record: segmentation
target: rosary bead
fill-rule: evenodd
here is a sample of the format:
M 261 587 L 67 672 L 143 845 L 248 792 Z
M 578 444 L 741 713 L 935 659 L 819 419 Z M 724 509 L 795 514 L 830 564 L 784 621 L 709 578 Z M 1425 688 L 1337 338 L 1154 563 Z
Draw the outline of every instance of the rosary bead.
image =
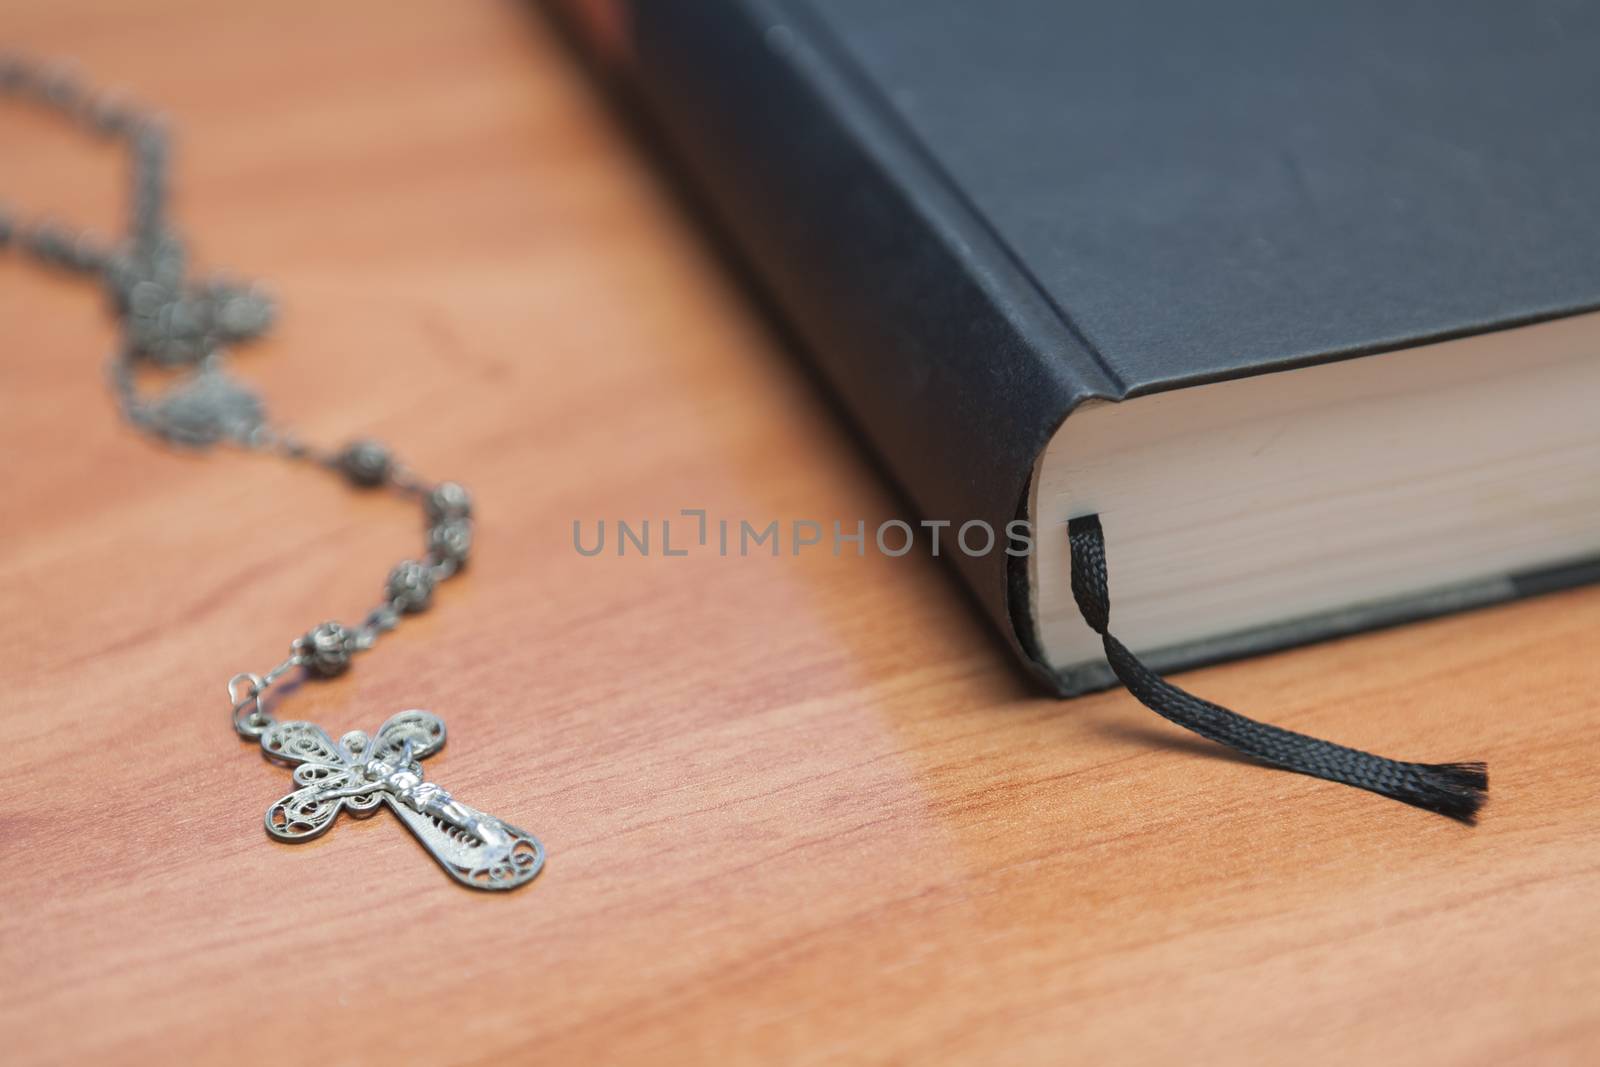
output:
M 69 69 L 59 67 L 43 72 L 38 82 L 37 89 L 38 96 L 41 101 L 68 113 L 74 112 L 81 102 L 84 91 Z
M 217 285 L 210 288 L 208 295 L 212 301 L 212 328 L 225 340 L 235 342 L 251 338 L 265 332 L 270 326 L 275 315 L 275 306 L 266 294 L 253 288 L 224 285 Z
M 195 447 L 204 447 L 224 439 L 247 441 L 263 427 L 266 415 L 261 399 L 256 393 L 221 370 L 213 367 L 199 371 L 144 406 L 143 410 L 148 419 L 147 429 L 174 444 Z
M 201 302 L 161 283 L 140 277 L 127 288 L 125 298 L 127 313 L 125 327 L 130 343 L 137 352 L 162 366 L 176 367 L 198 363 L 211 349 L 205 322 L 205 310 Z M 112 269 L 122 269 L 119 262 Z
M 436 582 L 432 570 L 426 565 L 414 560 L 406 560 L 397 565 L 390 573 L 386 588 L 386 596 L 402 612 L 420 612 L 429 606 Z
M 427 539 L 428 554 L 437 562 L 455 568 L 464 564 L 470 552 L 472 543 L 472 525 L 467 519 L 445 519 L 429 528 Z
M 324 622 L 309 631 L 294 642 L 293 649 L 308 670 L 321 677 L 333 677 L 343 672 L 349 666 L 351 655 L 351 633 L 338 622 Z
M 373 487 L 381 485 L 389 475 L 393 461 L 388 449 L 380 443 L 372 440 L 357 440 L 347 445 L 337 456 L 337 466 L 352 484 L 362 487 Z
M 103 136 L 118 136 L 127 133 L 135 125 L 136 117 L 130 109 L 126 100 L 119 92 L 98 93 L 90 98 L 82 106 L 83 118 L 95 132 Z
M 25 250 L 38 259 L 54 266 L 69 266 L 71 261 L 73 238 L 64 228 L 52 223 L 40 223 L 24 233 L 22 243 Z
M 140 259 L 143 276 L 175 295 L 184 288 L 188 270 L 188 255 L 184 242 L 173 233 L 164 231 L 155 235 L 149 244 L 135 248 L 136 259 Z
M 424 499 L 424 508 L 430 524 L 437 524 L 447 520 L 458 519 L 468 519 L 471 515 L 471 497 L 467 490 L 456 482 L 443 482 L 428 492 Z

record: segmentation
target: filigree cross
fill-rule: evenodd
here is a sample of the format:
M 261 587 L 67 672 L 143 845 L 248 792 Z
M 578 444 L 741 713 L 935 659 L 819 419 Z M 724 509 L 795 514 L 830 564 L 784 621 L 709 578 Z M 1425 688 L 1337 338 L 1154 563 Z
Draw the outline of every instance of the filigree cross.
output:
M 345 734 L 336 744 L 323 729 L 309 722 L 273 723 L 260 736 L 263 753 L 271 760 L 292 766 L 297 789 L 270 806 L 265 815 L 266 831 L 278 841 L 306 841 L 325 833 L 344 809 L 361 818 L 386 803 L 450 875 L 465 886 L 489 890 L 509 890 L 525 884 L 538 874 L 545 860 L 542 845 L 530 834 L 459 802 L 436 784 L 424 781 L 419 761 L 444 746 L 445 730 L 442 720 L 427 711 L 409 710 L 391 717 L 372 738 L 359 730 Z

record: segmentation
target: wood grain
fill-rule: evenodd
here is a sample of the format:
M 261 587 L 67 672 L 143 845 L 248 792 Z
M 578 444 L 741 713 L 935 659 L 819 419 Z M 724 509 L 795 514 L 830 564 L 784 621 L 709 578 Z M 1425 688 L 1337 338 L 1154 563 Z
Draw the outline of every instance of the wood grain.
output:
M 95 292 L 9 257 L 0 261 L 1 608 L 6 786 L 0 801 L 0 1026 L 7 1062 L 1263 1062 L 1581 1063 L 1600 1057 L 1600 840 L 1597 836 L 1600 590 L 1575 592 L 1192 674 L 1188 686 L 1275 722 L 1393 754 L 1490 760 L 1495 788 L 1482 825 L 1473 831 L 1358 792 L 1242 764 L 1168 727 L 1119 692 L 1061 704 L 1029 693 L 937 561 L 918 557 L 582 558 L 571 547 L 571 522 L 659 517 L 693 506 L 730 518 L 883 520 L 899 506 L 544 26 L 518 4 L 25 2 L 0 8 L 0 40 L 63 58 L 170 111 L 182 134 L 177 207 L 201 261 L 270 281 L 282 299 L 282 328 L 237 363 L 308 436 L 390 438 L 423 471 L 466 481 L 481 500 L 480 550 L 471 571 L 340 681 L 302 688 L 282 710 L 345 731 L 416 705 L 444 714 L 453 738 L 430 772 L 460 796 L 542 834 L 552 858 L 537 884 L 501 899 L 452 885 L 389 817 L 349 821 L 307 846 L 269 843 L 259 819 L 289 780 L 228 730 L 222 681 L 276 662 L 291 636 L 324 617 L 357 618 L 419 534 L 407 509 L 261 458 L 172 456 L 115 421 L 100 372 L 113 332 Z M 0 199 L 106 227 L 118 217 L 119 159 L 10 106 L 0 111 Z

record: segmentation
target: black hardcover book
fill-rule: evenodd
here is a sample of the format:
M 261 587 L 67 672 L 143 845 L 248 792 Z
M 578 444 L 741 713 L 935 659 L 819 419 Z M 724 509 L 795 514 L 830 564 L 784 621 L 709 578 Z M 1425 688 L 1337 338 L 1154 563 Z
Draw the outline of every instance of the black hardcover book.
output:
M 1600 568 L 1600 155 L 1600 6 L 1555 2 L 1110 2 L 914 0 L 621 0 L 575 6 L 576 26 L 632 91 L 874 447 L 926 518 L 1004 528 L 1018 517 L 1032 522 L 1036 550 L 1026 557 L 943 548 L 1021 658 L 1062 694 L 1112 683 L 1102 642 L 1073 602 L 1067 520 L 1097 513 L 1112 557 L 1116 633 L 1150 665 L 1170 670 L 1593 580 Z

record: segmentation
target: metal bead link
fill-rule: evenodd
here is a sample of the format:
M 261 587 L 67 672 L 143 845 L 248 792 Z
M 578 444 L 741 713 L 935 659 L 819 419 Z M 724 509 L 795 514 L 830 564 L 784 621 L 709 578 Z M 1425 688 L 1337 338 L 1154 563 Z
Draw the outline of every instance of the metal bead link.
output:
M 272 716 L 262 707 L 262 696 L 268 684 L 262 677 L 246 672 L 241 672 L 228 681 L 228 692 L 233 711 L 233 724 L 237 732 L 245 738 L 258 738 L 273 721 Z
M 283 675 L 299 664 L 298 656 L 292 656 L 263 676 L 246 672 L 235 675 L 228 683 L 228 691 L 232 708 L 234 728 L 245 738 L 255 739 L 277 720 L 264 708 L 263 697 L 266 691 Z
M 388 480 L 389 486 L 397 492 L 405 496 L 422 497 L 430 490 L 428 483 L 407 466 L 396 462 L 391 465 Z
M 103 245 L 84 234 L 75 233 L 66 227 L 53 222 L 43 222 L 23 231 L 18 245 L 26 253 L 48 266 L 85 273 L 97 273 L 104 270 L 111 254 Z M 5 223 L 5 240 L 0 240 L 1 245 L 10 239 L 10 224 Z
M 11 93 L 17 92 L 23 84 L 28 69 L 20 57 L 7 53 L 0 53 L 0 91 Z
M 22 250 L 48 265 L 57 266 L 68 256 L 71 239 L 64 227 L 49 221 L 37 224 L 24 232 L 21 237 L 20 246 Z
M 385 603 L 372 610 L 362 624 L 354 633 L 351 643 L 352 651 L 365 651 L 373 646 L 379 636 L 393 629 L 398 625 L 399 613 L 392 603 Z
M 72 113 L 76 112 L 83 92 L 71 71 L 60 66 L 42 71 L 35 84 L 35 90 L 40 101 L 63 112 Z
M 280 433 L 274 442 L 278 452 L 287 459 L 298 460 L 314 459 L 314 451 L 308 444 L 296 436 L 291 434 Z
M 127 135 L 137 123 L 137 117 L 125 94 L 114 90 L 96 93 L 85 100 L 79 110 L 82 120 L 96 134 L 103 137 L 118 137 Z

